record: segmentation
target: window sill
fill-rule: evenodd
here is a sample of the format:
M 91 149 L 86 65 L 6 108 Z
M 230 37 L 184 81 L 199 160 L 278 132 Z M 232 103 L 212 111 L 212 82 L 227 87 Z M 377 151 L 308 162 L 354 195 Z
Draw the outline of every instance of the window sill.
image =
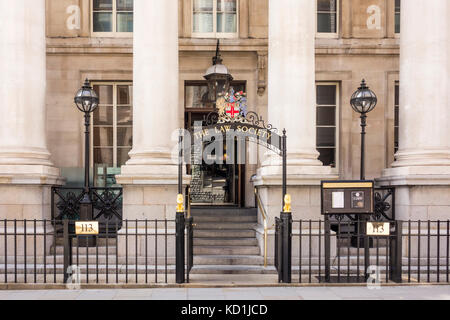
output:
M 133 38 L 133 32 L 91 32 L 91 37 L 94 38 Z
M 316 33 L 316 38 L 333 39 L 339 39 L 339 35 L 336 33 Z
M 239 37 L 239 33 L 192 33 L 191 37 L 193 38 L 216 39 L 238 39 Z

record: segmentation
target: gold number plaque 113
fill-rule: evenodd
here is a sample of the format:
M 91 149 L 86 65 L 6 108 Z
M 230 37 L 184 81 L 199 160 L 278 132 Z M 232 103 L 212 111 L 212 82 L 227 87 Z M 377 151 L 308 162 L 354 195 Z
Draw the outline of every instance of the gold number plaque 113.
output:
M 390 223 L 378 222 L 367 222 L 367 226 L 366 231 L 367 229 L 367 235 L 372 236 L 389 236 L 390 234 Z
M 75 230 L 77 235 L 98 235 L 99 233 L 99 225 L 98 221 L 81 221 L 79 222 L 75 222 Z

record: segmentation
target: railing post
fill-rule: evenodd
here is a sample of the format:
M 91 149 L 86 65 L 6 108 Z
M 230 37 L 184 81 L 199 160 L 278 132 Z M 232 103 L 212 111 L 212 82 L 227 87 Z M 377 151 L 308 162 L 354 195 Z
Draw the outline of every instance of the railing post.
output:
M 70 220 L 67 219 L 63 220 L 63 243 L 64 267 L 63 271 L 64 277 L 64 283 L 66 283 L 69 277 L 69 275 L 68 271 L 71 264 L 71 254 L 69 228 L 69 221 Z M 55 251 L 56 249 L 56 245 L 54 249 Z
M 397 283 L 402 283 L 402 225 L 403 227 L 402 221 L 395 221 L 395 231 L 393 236 L 390 242 L 390 276 L 391 280 Z
M 289 212 L 281 212 L 281 230 L 282 252 L 282 261 L 281 265 L 282 271 L 282 283 L 291 283 L 291 278 L 292 256 L 292 214 Z
M 370 238 L 367 234 L 367 223 L 368 219 L 363 219 L 364 222 L 362 230 L 364 231 L 364 233 L 362 237 L 363 238 L 364 252 L 364 269 L 365 281 L 369 280 L 369 275 L 368 270 L 370 263 Z
M 190 272 L 193 266 L 193 218 L 189 216 L 186 220 L 187 232 L 187 244 L 186 248 L 187 256 L 187 271 L 186 282 L 189 283 L 189 280 Z
M 325 239 L 324 244 L 325 248 L 325 282 L 329 283 L 331 280 L 330 273 L 330 269 L 331 249 L 331 241 L 330 236 L 331 238 L 331 233 L 330 231 L 331 227 L 329 217 L 327 214 L 325 217 Z
M 281 222 L 279 218 L 275 216 L 275 235 L 274 256 L 274 264 L 278 274 L 278 282 L 282 282 L 281 258 L 281 254 L 282 248 L 280 239 L 281 231 Z
M 177 212 L 176 215 L 176 283 L 179 284 L 185 283 L 185 219 L 184 212 Z

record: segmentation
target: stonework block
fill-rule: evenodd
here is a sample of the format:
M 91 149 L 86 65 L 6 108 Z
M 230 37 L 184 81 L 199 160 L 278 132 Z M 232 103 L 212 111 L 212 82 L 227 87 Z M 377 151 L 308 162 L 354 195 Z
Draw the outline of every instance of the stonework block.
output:
M 144 203 L 144 191 L 142 187 L 129 186 L 125 186 L 123 190 L 123 204 L 126 205 L 143 205 Z
M 0 218 L 3 219 L 23 219 L 23 205 L 17 204 L 19 205 L 0 205 Z
M 294 219 L 313 219 L 317 220 L 322 218 L 320 211 L 320 186 L 288 186 L 287 192 L 291 195 L 292 201 L 292 213 Z M 282 196 L 281 187 L 277 186 L 263 186 L 258 188 L 263 205 L 269 216 L 269 220 L 273 221 L 275 217 L 279 217 L 282 207 Z
M 123 218 L 131 220 L 136 219 L 165 219 L 165 205 L 123 205 Z
M 450 219 L 450 205 L 446 205 L 448 206 L 429 206 L 428 209 L 428 216 L 431 218 L 429 219 L 438 220 L 445 220 L 443 221 Z
M 410 200 L 412 205 L 445 205 L 450 206 L 450 186 L 415 186 L 410 188 Z
M 144 204 L 160 205 L 169 204 L 176 204 L 176 199 L 178 191 L 176 186 L 152 186 L 150 187 L 144 187 Z
M 9 185 L 0 186 L 0 219 L 50 219 L 51 215 L 50 209 L 51 193 L 51 188 L 47 186 L 29 186 Z
M 43 204 L 43 190 L 39 187 L 15 186 L 7 185 L 5 186 L 0 186 L 0 204 L 12 205 L 13 204 L 22 204 L 22 205 L 26 204 L 30 205 L 35 204 Z
M 144 228 L 135 229 L 134 226 L 130 226 L 127 231 L 124 227 L 119 233 L 118 244 L 118 253 L 119 257 L 124 257 L 128 254 L 129 262 L 130 264 L 134 264 L 136 255 L 140 258 L 145 258 L 152 259 L 154 262 L 155 256 L 162 264 L 166 257 L 171 258 L 175 257 L 175 244 L 174 229 L 168 229 L 167 243 L 164 234 L 163 226 L 160 225 L 157 232 L 158 236 L 155 238 L 155 230 L 150 223 L 149 225 L 146 236 Z
M 428 212 L 428 207 L 426 206 L 410 206 L 409 209 L 409 218 L 407 219 L 416 220 L 427 220 L 429 219 Z

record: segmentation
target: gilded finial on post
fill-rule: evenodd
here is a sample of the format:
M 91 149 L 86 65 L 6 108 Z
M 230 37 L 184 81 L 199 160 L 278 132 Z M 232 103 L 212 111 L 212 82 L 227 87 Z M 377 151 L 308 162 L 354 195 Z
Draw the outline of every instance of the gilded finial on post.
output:
M 179 213 L 180 213 L 184 212 L 184 208 L 183 203 L 184 203 L 184 199 L 182 194 L 178 194 L 177 197 L 177 210 L 175 210 Z
M 284 198 L 285 205 L 283 209 L 284 212 L 286 213 L 290 213 L 291 211 L 291 196 L 288 194 L 286 194 Z

